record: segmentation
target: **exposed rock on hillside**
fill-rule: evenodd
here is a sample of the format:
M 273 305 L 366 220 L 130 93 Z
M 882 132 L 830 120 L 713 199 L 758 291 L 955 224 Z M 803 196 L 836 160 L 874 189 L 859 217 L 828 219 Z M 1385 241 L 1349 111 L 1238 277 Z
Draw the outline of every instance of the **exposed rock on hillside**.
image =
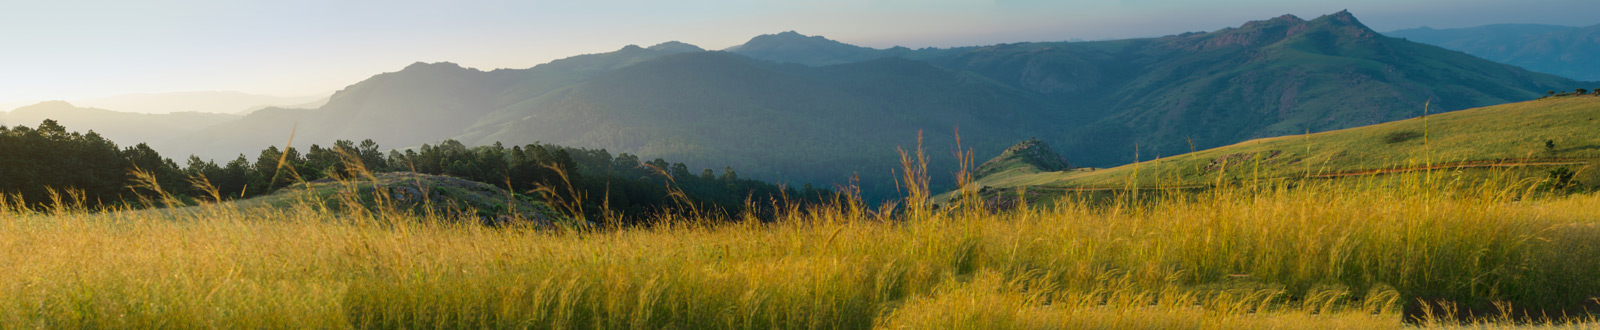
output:
M 1051 172 L 1067 170 L 1071 168 L 1070 164 L 1063 158 L 1049 147 L 1048 143 L 1035 139 L 1031 139 L 1009 147 L 999 156 L 984 163 L 977 169 L 976 176 L 979 177 L 1012 169 L 1021 168 L 1036 172 Z

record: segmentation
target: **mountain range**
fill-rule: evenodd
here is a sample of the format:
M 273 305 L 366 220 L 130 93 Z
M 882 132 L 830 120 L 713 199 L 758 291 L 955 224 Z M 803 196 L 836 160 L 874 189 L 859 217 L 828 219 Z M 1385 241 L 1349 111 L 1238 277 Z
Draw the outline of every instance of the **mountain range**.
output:
M 176 138 L 190 134 L 210 126 L 239 120 L 242 116 L 230 114 L 195 112 L 176 112 L 160 114 L 135 113 L 88 107 L 80 107 L 64 101 L 48 101 L 33 105 L 21 107 L 8 112 L 0 112 L 0 125 L 13 126 L 19 125 L 35 127 L 47 119 L 56 120 L 59 124 L 76 129 L 91 130 L 110 140 L 117 141 L 126 141 L 130 144 L 146 142 L 153 148 L 169 150 L 177 146 L 171 145 Z
M 1346 11 L 1307 20 L 1289 15 L 1210 32 L 1113 41 L 1020 43 L 950 48 L 866 48 L 793 32 L 759 36 L 744 44 L 716 52 L 677 42 L 572 57 L 525 69 L 476 70 L 451 63 L 417 63 L 395 72 L 380 74 L 339 91 L 318 109 L 268 108 L 171 139 L 163 153 L 225 159 L 285 142 L 293 133 L 296 145 L 371 138 L 387 147 L 411 147 L 453 138 L 470 145 L 549 143 L 685 161 L 693 167 L 730 164 L 748 177 L 791 183 L 836 184 L 859 176 L 864 193 L 893 194 L 899 159 L 896 148 L 915 149 L 920 131 L 937 186 L 958 169 L 953 152 L 957 144 L 980 155 L 995 155 L 1015 142 L 1032 138 L 1049 142 L 1073 165 L 1104 167 L 1263 137 L 1347 128 L 1419 116 L 1427 103 L 1434 113 L 1538 98 L 1548 90 L 1568 90 L 1585 84 L 1373 32 Z
M 1448 49 L 1460 51 L 1489 60 L 1518 66 L 1534 71 L 1554 74 L 1586 81 L 1600 81 L 1600 44 L 1600 25 L 1577 27 L 1531 24 L 1498 24 L 1475 27 L 1448 29 L 1434 29 L 1426 27 L 1384 33 L 1390 36 L 1439 46 Z
M 157 114 L 179 112 L 200 112 L 240 114 L 259 109 L 274 106 L 297 108 L 317 108 L 325 102 L 326 95 L 287 97 L 252 94 L 234 91 L 192 91 L 186 92 L 126 94 L 107 97 L 71 101 L 75 104 L 82 106 L 128 112 Z

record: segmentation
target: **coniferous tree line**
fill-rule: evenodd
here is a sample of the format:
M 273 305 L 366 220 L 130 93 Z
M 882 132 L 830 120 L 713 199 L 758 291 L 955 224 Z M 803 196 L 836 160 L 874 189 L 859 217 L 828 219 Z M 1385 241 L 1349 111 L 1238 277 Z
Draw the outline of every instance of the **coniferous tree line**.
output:
M 385 154 L 375 141 L 336 141 L 332 147 L 310 145 L 303 154 L 298 148 L 267 147 L 252 159 L 243 154 L 223 164 L 190 156 L 183 167 L 142 143 L 124 149 L 93 132 L 83 133 L 71 132 L 51 119 L 35 128 L 0 126 L 0 190 L 14 205 L 19 200 L 34 207 L 50 204 L 52 191 L 66 199 L 69 189 L 92 207 L 131 205 L 139 193 L 128 186 L 132 171 L 149 172 L 166 192 L 183 197 L 210 194 L 193 183 L 203 178 L 226 199 L 249 198 L 301 183 L 342 178 L 360 179 L 361 173 L 352 173 L 351 163 L 371 172 L 413 172 L 457 177 L 509 188 L 517 193 L 530 194 L 541 185 L 580 196 L 543 196 L 582 201 L 583 210 L 591 219 L 600 218 L 606 209 L 626 219 L 638 220 L 668 210 L 683 211 L 691 207 L 708 217 L 740 215 L 751 204 L 763 206 L 832 201 L 838 196 L 826 189 L 782 187 L 741 177 L 730 167 L 693 172 L 684 163 L 669 163 L 661 158 L 647 161 L 626 153 L 614 156 L 602 149 L 571 148 L 539 143 L 507 148 L 500 144 L 470 148 L 453 140 Z M 671 196 L 672 189 L 680 190 L 687 199 L 677 198 Z

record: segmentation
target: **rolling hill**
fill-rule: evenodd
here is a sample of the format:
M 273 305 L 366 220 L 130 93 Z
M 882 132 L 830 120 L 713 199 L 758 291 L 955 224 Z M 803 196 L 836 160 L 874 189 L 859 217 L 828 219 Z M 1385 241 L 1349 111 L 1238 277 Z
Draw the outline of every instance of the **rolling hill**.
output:
M 1347 11 L 1308 20 L 1286 15 L 1219 31 L 1117 41 L 1024 43 L 942 49 L 871 49 L 791 32 L 760 36 L 727 51 L 713 52 L 682 43 L 626 47 L 615 52 L 577 56 L 526 69 L 476 70 L 449 63 L 415 64 L 397 72 L 382 74 L 339 91 L 319 110 L 268 109 L 176 139 L 179 146 L 164 152 L 222 158 L 284 142 L 293 128 L 298 142 L 327 144 L 336 139 L 373 139 L 385 146 L 414 146 L 453 137 L 470 145 L 544 142 L 684 161 L 694 168 L 732 164 L 748 177 L 794 184 L 840 185 L 858 176 L 868 195 L 893 193 L 898 147 L 913 148 L 918 130 L 924 133 L 938 186 L 950 184 L 944 173 L 954 172 L 954 130 L 960 128 L 964 146 L 980 154 L 996 154 L 1012 142 L 1032 136 L 1051 143 L 1074 164 L 1105 167 L 1133 162 L 1135 149 L 1146 155 L 1170 155 L 1257 138 L 1368 125 L 1420 115 L 1423 102 L 1432 99 L 1435 111 L 1447 111 L 1533 99 L 1545 91 L 1579 88 L 1579 82 L 1483 60 L 1457 52 L 1383 36 L 1365 27 Z
M 1389 173 L 1415 169 L 1514 168 L 1534 168 L 1543 170 L 1564 166 L 1579 170 L 1584 180 L 1595 181 L 1598 177 L 1591 163 L 1600 157 L 1600 134 L 1595 134 L 1595 127 L 1600 124 L 1600 96 L 1570 96 L 1544 99 L 1459 111 L 1369 126 L 1317 133 L 1250 140 L 1227 146 L 1105 169 L 1082 168 L 1062 171 L 1049 171 L 1027 166 L 1010 166 L 1008 170 L 977 177 L 976 185 L 994 188 L 1036 187 L 1040 190 L 1078 189 L 1206 185 L 1219 181 L 1234 181 L 1258 178 L 1348 177 Z
M 1530 24 L 1498 24 L 1466 28 L 1448 29 L 1434 29 L 1426 27 L 1393 31 L 1385 34 L 1390 36 L 1438 46 L 1462 52 L 1493 61 L 1519 66 L 1534 71 L 1554 74 L 1585 81 L 1600 81 L 1600 46 L 1600 25 L 1576 27 Z

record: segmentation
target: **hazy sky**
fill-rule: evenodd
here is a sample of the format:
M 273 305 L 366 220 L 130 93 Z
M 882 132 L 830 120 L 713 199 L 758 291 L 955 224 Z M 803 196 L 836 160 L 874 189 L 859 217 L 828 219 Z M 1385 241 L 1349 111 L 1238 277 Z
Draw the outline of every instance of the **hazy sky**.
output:
M 1346 8 L 1379 32 L 1420 26 L 1459 27 L 1499 23 L 1538 23 L 1580 26 L 1600 23 L 1600 5 L 1590 0 L 1355 0 L 1333 1 L 1251 0 L 826 0 L 822 1 L 736 0 L 409 1 L 405 0 L 140 1 L 0 0 L 0 110 L 48 99 L 79 99 L 131 93 L 209 90 L 231 90 L 282 96 L 308 95 L 333 91 L 380 72 L 395 71 L 414 61 L 448 61 L 483 69 L 528 67 L 567 56 L 615 50 L 627 44 L 649 45 L 674 39 L 714 50 L 736 45 L 756 35 L 791 30 L 865 46 L 943 47 L 1011 42 L 1158 36 L 1189 31 L 1208 31 L 1289 13 L 1309 19 Z

